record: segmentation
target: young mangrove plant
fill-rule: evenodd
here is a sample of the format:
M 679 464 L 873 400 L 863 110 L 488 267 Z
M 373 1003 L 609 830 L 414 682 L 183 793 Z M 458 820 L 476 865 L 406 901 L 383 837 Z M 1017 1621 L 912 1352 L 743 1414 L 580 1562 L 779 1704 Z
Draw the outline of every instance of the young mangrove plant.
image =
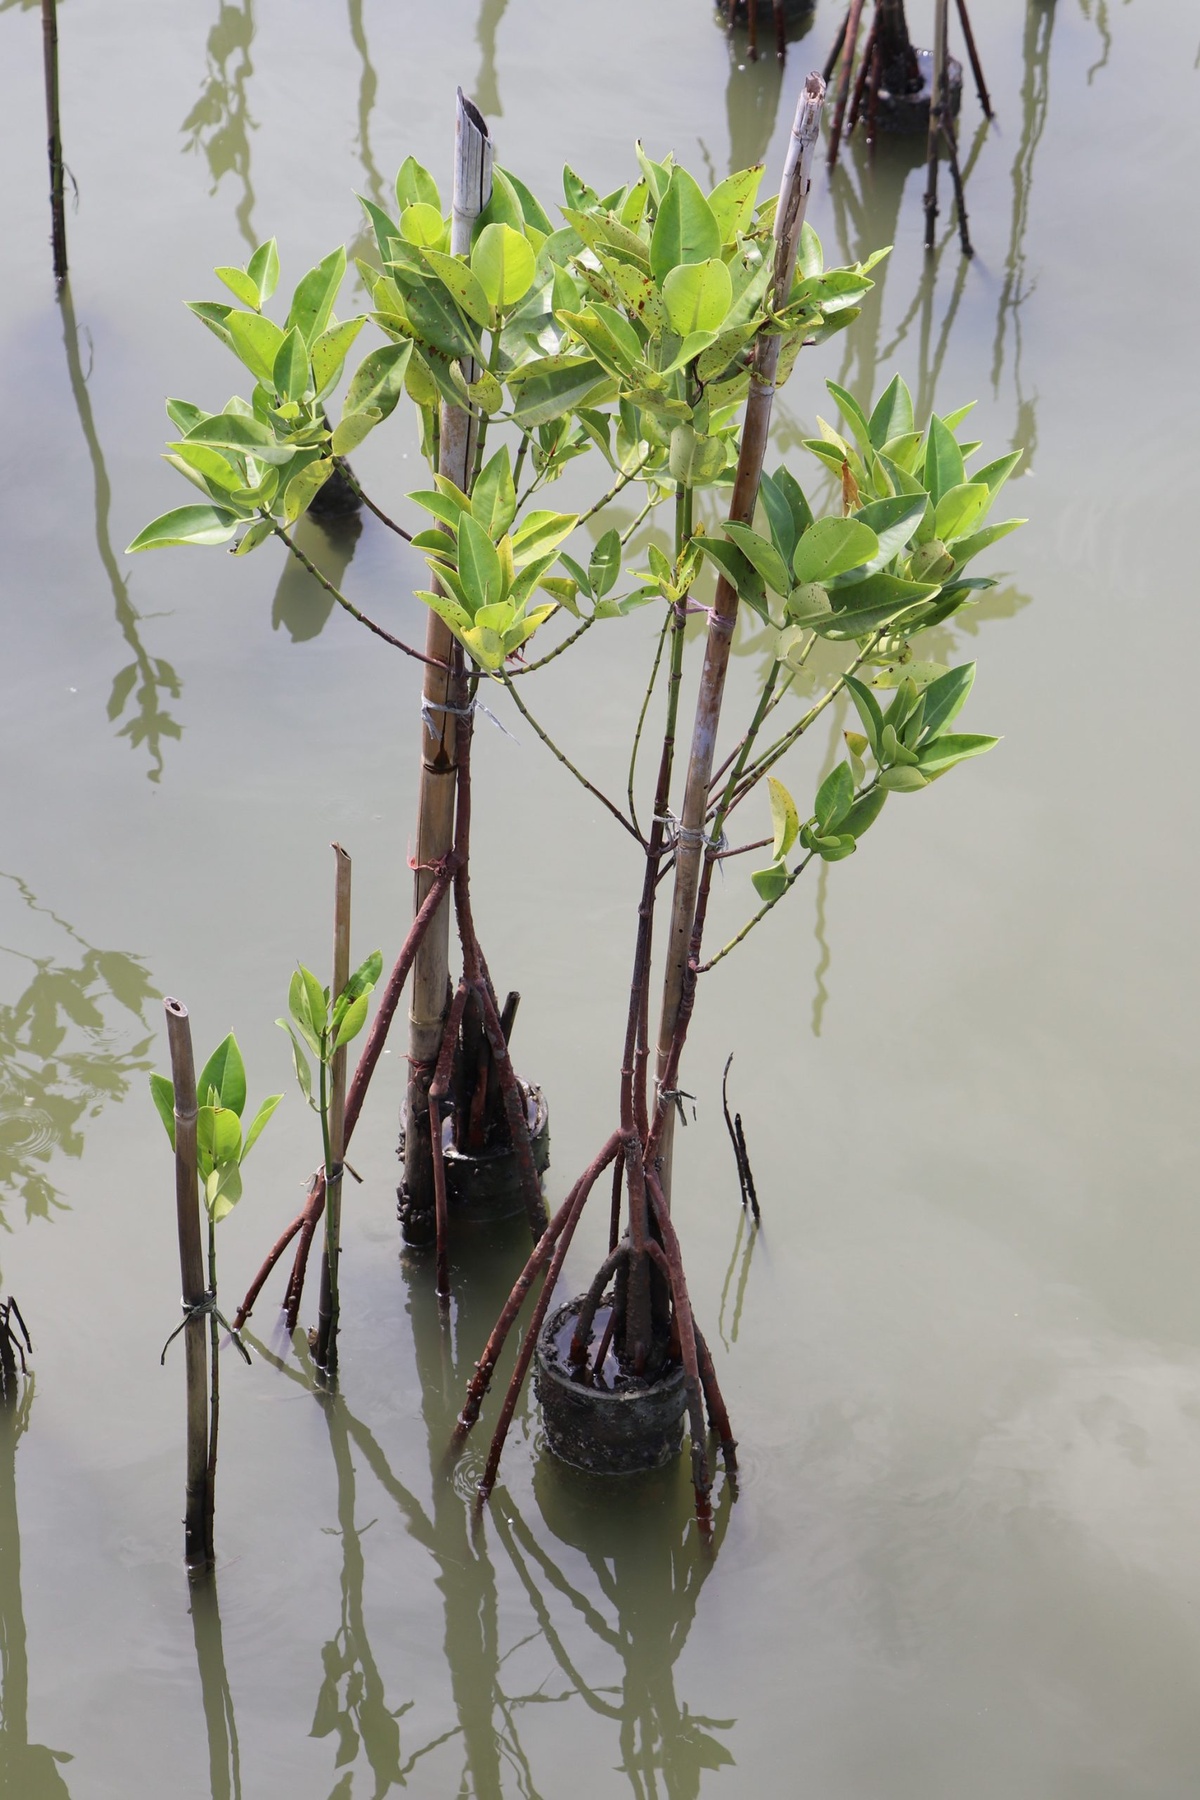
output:
M 373 952 L 352 974 L 349 969 L 350 859 L 340 845 L 334 845 L 337 866 L 332 986 L 323 987 L 316 976 L 302 965 L 292 976 L 288 998 L 289 1018 L 277 1020 L 291 1040 L 296 1077 L 304 1099 L 320 1119 L 323 1155 L 319 1174 L 324 1196 L 325 1239 L 321 1277 L 318 1326 L 311 1339 L 316 1365 L 328 1378 L 337 1372 L 337 1340 L 340 1306 L 338 1271 L 340 1252 L 341 1195 L 346 1135 L 346 1047 L 365 1026 L 369 1000 L 383 968 L 381 953 Z M 317 1061 L 318 1078 L 316 1095 L 306 1049 Z M 312 1226 L 302 1248 L 306 1255 Z M 314 1175 L 310 1197 L 319 1179 Z
M 917 428 L 908 391 L 898 377 L 870 413 L 834 386 L 848 436 L 827 425 L 806 446 L 833 479 L 834 510 L 819 517 L 791 470 L 762 475 L 773 395 L 803 342 L 819 340 L 870 284 L 866 268 L 828 271 L 803 214 L 824 86 L 814 76 L 801 99 L 779 202 L 755 209 L 756 170 L 707 198 L 683 170 L 644 164 L 643 195 L 574 205 L 567 214 L 582 244 L 566 261 L 597 299 L 555 314 L 584 352 L 607 370 L 627 433 L 667 452 L 658 480 L 674 485 L 674 560 L 655 552 L 632 594 L 599 603 L 615 612 L 658 600 L 666 610 L 631 753 L 628 818 L 644 854 L 616 1127 L 567 1196 L 522 1272 L 481 1357 L 456 1429 L 458 1444 L 475 1423 L 505 1340 L 534 1281 L 545 1277 L 496 1424 L 479 1494 L 488 1495 L 520 1388 L 534 1355 L 549 1446 L 570 1461 L 610 1471 L 657 1463 L 679 1448 L 682 1411 L 689 1417 L 698 1518 L 707 1523 L 711 1480 L 703 1407 L 732 1473 L 736 1448 L 709 1351 L 692 1313 L 671 1206 L 671 1128 L 681 1101 L 680 1064 L 701 973 L 723 959 L 788 892 L 810 861 L 848 858 L 891 794 L 915 792 L 997 740 L 950 731 L 970 690 L 974 669 L 918 663 L 912 640 L 951 617 L 991 583 L 964 573 L 968 561 L 1018 524 L 984 525 L 989 506 L 1018 458 L 1005 456 L 968 478 L 965 460 L 978 449 L 954 436 L 965 412 Z M 505 630 L 504 593 L 516 567 L 512 541 L 485 555 L 461 502 L 440 490 L 459 510 L 457 550 L 429 544 L 431 558 L 459 610 L 445 612 L 479 664 L 512 687 L 502 647 L 481 632 Z M 864 731 L 847 735 L 847 757 L 820 785 L 806 817 L 774 770 L 843 690 L 854 700 Z M 745 927 L 704 963 L 701 956 L 712 874 L 719 862 L 770 844 L 771 861 L 752 878 L 760 905 Z M 547 1317 L 556 1281 L 591 1190 L 609 1167 L 614 1171 L 608 1253 L 584 1295 Z M 743 602 L 772 647 L 763 681 L 724 761 L 716 762 L 727 666 Z M 708 619 L 681 804 L 673 780 L 687 615 L 699 609 Z M 667 668 L 663 730 L 648 831 L 637 825 L 635 778 L 638 748 L 656 683 Z M 667 868 L 673 868 L 654 1090 L 650 1084 L 649 1000 L 656 899 Z M 620 547 L 602 542 L 588 572 L 571 563 L 563 604 L 611 590 Z M 821 696 L 781 729 L 778 711 L 819 646 L 831 667 Z M 726 829 L 746 800 L 769 782 L 769 834 L 730 849 Z M 698 491 L 725 487 L 728 518 L 711 532 L 694 518 Z M 711 606 L 690 598 L 705 558 L 719 571 Z M 874 689 L 898 683 L 885 711 Z
M 195 1080 L 189 1011 L 177 998 L 164 1000 L 173 1077 L 150 1075 L 151 1094 L 175 1153 L 177 1219 L 184 1319 L 163 1345 L 162 1362 L 174 1337 L 184 1335 L 187 1391 L 187 1456 L 185 1556 L 191 1570 L 211 1567 L 214 1556 L 214 1516 L 219 1417 L 219 1330 L 231 1330 L 218 1307 L 216 1228 L 242 1197 L 241 1167 L 283 1096 L 274 1094 L 263 1101 L 243 1137 L 242 1122 L 247 1096 L 246 1074 L 240 1050 L 231 1032 L 214 1051 Z M 203 1197 L 207 1226 L 207 1282 L 200 1229 L 199 1194 Z M 250 1356 L 234 1331 L 232 1340 L 247 1363 Z M 203 1326 L 208 1318 L 208 1344 Z

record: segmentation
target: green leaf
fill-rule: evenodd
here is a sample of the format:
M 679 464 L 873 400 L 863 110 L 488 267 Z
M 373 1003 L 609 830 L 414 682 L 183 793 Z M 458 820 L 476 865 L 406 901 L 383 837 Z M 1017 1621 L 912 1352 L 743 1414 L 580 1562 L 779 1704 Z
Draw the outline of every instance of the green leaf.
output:
M 231 311 L 226 323 L 233 349 L 239 358 L 257 380 L 267 385 L 272 385 L 275 360 L 284 341 L 284 334 L 274 322 L 258 314 Z
M 1022 458 L 1023 451 L 1017 450 L 986 465 L 972 476 L 972 481 L 986 485 L 994 499 Z
M 486 327 L 491 323 L 491 303 L 488 295 L 476 274 L 464 259 L 438 251 L 427 249 L 422 254 L 426 262 L 458 304 L 476 324 Z
M 379 980 L 382 970 L 382 953 L 377 949 L 369 955 L 350 975 L 339 999 L 356 998 L 363 994 L 368 994 Z
M 816 521 L 798 541 L 793 558 L 793 568 L 797 583 L 828 582 L 832 577 L 868 562 L 877 552 L 878 540 L 874 531 L 854 518 L 825 518 Z
M 787 596 L 792 586 L 790 574 L 784 560 L 773 545 L 749 528 L 727 520 L 721 526 L 777 595 Z
M 568 515 L 542 510 L 536 510 L 527 515 L 513 535 L 514 564 L 519 567 L 554 548 L 568 536 L 578 523 L 578 515 Z
M 257 312 L 262 302 L 257 282 L 244 269 L 228 266 L 219 266 L 214 269 L 215 276 L 244 304 Z
M 871 575 L 851 586 L 836 590 L 833 596 L 835 608 L 827 627 L 820 628 L 823 636 L 840 638 L 861 637 L 885 624 L 890 624 L 940 591 L 937 584 L 906 580 L 883 571 Z
M 276 392 L 285 400 L 300 401 L 308 390 L 310 373 L 306 342 L 298 328 L 292 327 L 285 336 L 277 354 L 273 368 L 272 380 Z
M 437 249 L 441 247 L 446 234 L 445 222 L 439 208 L 425 203 L 417 202 L 405 208 L 401 213 L 399 222 L 401 234 L 405 241 L 423 249 Z
M 876 554 L 865 566 L 865 573 L 874 573 L 883 568 L 905 547 L 921 523 L 926 509 L 926 497 L 902 494 L 871 502 L 857 511 L 854 516 L 874 532 L 879 540 Z
M 907 766 L 895 766 L 884 771 L 880 778 L 880 788 L 885 791 L 905 793 L 918 791 L 928 785 L 928 779 L 918 768 Z
M 772 855 L 776 862 L 782 861 L 790 851 L 799 833 L 800 821 L 797 806 L 785 786 L 773 777 L 768 777 L 769 799 L 774 836 Z
M 436 182 L 428 170 L 410 155 L 402 163 L 396 179 L 396 193 L 398 206 L 402 209 L 412 204 L 421 203 L 441 211 L 440 196 Z
M 888 385 L 873 411 L 869 423 L 870 442 L 876 450 L 880 450 L 893 439 L 914 432 L 914 417 L 911 395 L 902 378 L 897 374 Z
M 514 402 L 514 416 L 517 423 L 528 430 L 550 422 L 586 401 L 606 378 L 605 371 L 593 358 L 574 355 L 542 357 L 529 369 L 516 371 L 508 377 L 508 386 Z
M 766 623 L 771 623 L 763 579 L 746 557 L 733 543 L 705 536 L 698 540 L 704 554 L 714 562 L 741 599 Z
M 547 235 L 551 234 L 554 228 L 545 211 L 526 185 L 510 171 L 494 168 L 494 174 L 501 173 L 505 176 L 519 202 L 525 222 Z
M 847 761 L 837 765 L 819 788 L 814 803 L 814 814 L 820 835 L 826 835 L 837 828 L 848 814 L 854 800 L 854 784 L 852 772 Z
M 962 709 L 970 693 L 975 678 L 976 664 L 972 662 L 948 671 L 927 685 L 924 691 L 923 742 L 929 743 L 947 729 Z
M 749 168 L 735 172 L 719 183 L 708 196 L 708 203 L 716 219 L 723 244 L 733 244 L 739 233 L 748 233 L 753 223 L 755 201 L 764 171 L 764 165 L 760 163 Z
M 886 790 L 876 785 L 854 803 L 841 822 L 840 832 L 858 839 L 870 828 L 882 809 L 887 797 Z
M 968 482 L 952 488 L 945 492 L 936 507 L 933 525 L 933 537 L 949 546 L 959 539 L 968 538 L 990 506 L 991 494 L 987 484 Z
M 943 773 L 963 760 L 986 753 L 1000 741 L 997 737 L 966 734 L 946 734 L 923 746 L 918 753 L 918 767 L 924 776 L 931 777 Z
M 376 407 L 368 407 L 359 411 L 345 413 L 333 433 L 331 448 L 334 454 L 343 456 L 348 454 L 357 447 L 382 419 L 382 415 Z
M 236 1206 L 242 1195 L 242 1180 L 237 1162 L 220 1164 L 208 1177 L 205 1186 L 205 1198 L 209 1216 L 215 1226 Z
M 141 531 L 126 548 L 127 554 L 151 548 L 182 544 L 213 545 L 225 542 L 233 536 L 241 520 L 239 515 L 217 506 L 195 505 L 176 509 L 159 517 Z
M 348 386 L 344 406 L 345 414 L 374 409 L 382 419 L 388 417 L 398 403 L 412 349 L 411 342 L 384 345 L 369 353 L 355 372 Z
M 291 524 L 307 510 L 315 496 L 334 471 L 333 457 L 327 457 L 305 465 L 288 481 L 284 494 L 284 513 L 285 523 Z
M 306 1101 L 311 1105 L 313 1096 L 311 1071 L 295 1033 L 288 1021 L 281 1018 L 275 1021 L 288 1034 L 292 1049 L 296 1077 L 302 1093 Z
M 503 446 L 489 460 L 476 479 L 471 495 L 470 508 L 473 517 L 494 542 L 507 531 L 516 514 L 516 497 L 508 448 Z
M 729 312 L 733 296 L 732 281 L 727 266 L 717 257 L 672 268 L 662 283 L 662 297 L 668 320 L 673 330 L 683 337 L 695 332 L 718 332 Z
M 239 540 L 232 553 L 237 556 L 248 555 L 272 534 L 273 526 L 269 519 L 259 519 L 252 524 Z
M 327 328 L 334 303 L 346 270 L 346 251 L 341 245 L 301 279 L 295 291 L 285 326 L 288 331 L 295 326 L 307 345 L 312 344 Z
M 872 448 L 869 425 L 866 416 L 858 402 L 847 390 L 831 380 L 826 380 L 826 387 L 836 401 L 843 416 L 850 424 L 855 437 L 864 453 L 869 453 Z
M 148 1078 L 153 1101 L 166 1130 L 173 1150 L 175 1145 L 174 1094 L 173 1083 L 165 1076 L 153 1074 Z
M 282 1093 L 267 1097 L 260 1106 L 246 1134 L 241 1153 L 240 1161 L 244 1162 L 250 1151 L 283 1098 Z
M 246 1102 L 246 1078 L 243 1060 L 235 1036 L 231 1032 L 216 1048 L 202 1070 L 197 1082 L 197 1099 L 200 1104 L 207 1104 L 209 1088 L 216 1090 L 220 1106 L 229 1109 L 240 1118 Z
M 294 1022 L 314 1054 L 319 1057 L 321 1053 L 320 1038 L 325 1026 L 326 1010 L 323 994 L 318 988 L 317 1011 L 313 1012 L 311 984 L 315 984 L 315 978 L 309 974 L 307 982 L 305 977 L 308 972 L 298 968 L 291 977 L 288 999 L 289 1011 Z
M 339 1049 L 352 1040 L 361 1030 L 366 1019 L 369 1003 L 369 995 L 365 993 L 354 999 L 344 1013 L 335 1037 L 334 1050 Z
M 611 590 L 619 576 L 621 564 L 621 541 L 619 531 L 614 527 L 603 534 L 594 547 L 589 564 L 588 576 L 592 594 L 599 599 Z
M 832 836 L 814 836 L 812 846 L 823 860 L 830 862 L 840 860 L 854 853 L 857 847 L 854 837 L 848 834 Z
M 672 478 L 682 485 L 695 487 L 709 485 L 724 471 L 727 461 L 725 442 L 721 439 L 704 436 L 697 432 L 692 425 L 685 422 L 674 427 L 670 437 L 669 468 Z
M 474 611 L 501 601 L 504 596 L 504 576 L 500 558 L 490 538 L 470 515 L 466 514 L 462 518 L 459 529 L 458 571 Z
M 660 205 L 650 244 L 650 269 L 661 288 L 668 274 L 679 265 L 698 263 L 721 256 L 722 234 L 716 215 L 691 175 L 679 167 L 672 170 L 669 185 Z
M 957 540 L 953 548 L 956 563 L 961 566 L 969 560 L 1026 523 L 1026 519 L 1013 519 L 988 526 L 969 538 Z
M 949 428 L 936 414 L 930 420 L 924 467 L 924 485 L 935 507 L 944 495 L 964 481 L 965 467 L 961 449 Z
M 770 904 L 776 902 L 786 890 L 789 884 L 789 873 L 785 864 L 776 863 L 766 869 L 753 872 L 751 876 L 752 883 L 760 898 L 766 903 Z
M 266 303 L 272 296 L 277 285 L 279 273 L 279 261 L 276 240 L 272 238 L 255 250 L 247 265 L 247 273 L 257 286 L 260 306 Z
M 471 267 L 491 305 L 501 311 L 511 308 L 528 292 L 534 281 L 536 261 L 532 246 L 522 233 L 503 223 L 491 223 L 484 228 L 471 251 Z
M 318 397 L 324 395 L 335 383 L 341 371 L 346 355 L 365 323 L 365 317 L 359 316 L 351 320 L 333 325 L 319 336 L 312 346 L 311 359 L 314 387 Z

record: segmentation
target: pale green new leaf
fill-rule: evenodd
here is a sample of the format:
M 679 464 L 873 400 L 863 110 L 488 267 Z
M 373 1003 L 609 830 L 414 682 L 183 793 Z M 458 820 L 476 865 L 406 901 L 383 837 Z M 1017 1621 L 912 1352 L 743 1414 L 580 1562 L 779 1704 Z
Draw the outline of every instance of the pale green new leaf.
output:
M 233 536 L 241 520 L 240 515 L 223 508 L 207 505 L 193 505 L 173 510 L 154 520 L 137 535 L 126 548 L 127 554 L 151 548 L 185 544 L 212 545 L 223 543 Z
M 785 786 L 773 777 L 768 777 L 769 799 L 774 837 L 772 854 L 776 863 L 786 857 L 796 840 L 801 826 L 797 806 Z

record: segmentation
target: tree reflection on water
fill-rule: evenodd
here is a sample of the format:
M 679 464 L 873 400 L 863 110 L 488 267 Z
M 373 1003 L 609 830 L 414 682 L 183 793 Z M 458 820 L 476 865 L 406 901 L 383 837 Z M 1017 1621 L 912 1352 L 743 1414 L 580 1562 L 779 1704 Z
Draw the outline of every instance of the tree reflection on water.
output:
M 15 999 L 0 1001 L 0 1224 L 11 1230 L 2 1210 L 10 1196 L 23 1200 L 26 1219 L 47 1218 L 67 1204 L 46 1171 L 56 1149 L 75 1159 L 83 1153 L 83 1118 L 97 1115 L 106 1102 L 123 1100 L 133 1074 L 149 1069 L 150 1035 L 123 1049 L 112 1009 L 119 1007 L 144 1026 L 143 1008 L 156 993 L 142 961 L 126 952 L 98 950 L 53 912 L 42 906 L 20 878 L 0 871 L 0 915 L 6 921 L 0 953 L 23 972 L 24 986 Z M 19 905 L 14 919 L 4 908 L 5 900 Z

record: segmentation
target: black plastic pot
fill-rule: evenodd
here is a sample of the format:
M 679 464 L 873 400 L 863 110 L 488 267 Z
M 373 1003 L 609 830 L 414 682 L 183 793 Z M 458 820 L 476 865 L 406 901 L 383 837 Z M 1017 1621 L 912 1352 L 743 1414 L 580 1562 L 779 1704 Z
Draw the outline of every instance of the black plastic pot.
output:
M 451 1220 L 469 1224 L 485 1224 L 514 1217 L 526 1210 L 517 1154 L 510 1146 L 473 1155 L 458 1151 L 451 1142 L 450 1121 L 446 1121 L 443 1137 L 443 1157 L 446 1175 L 447 1205 Z M 548 1106 L 540 1089 L 521 1083 L 525 1095 L 534 1164 L 540 1177 L 549 1165 L 550 1149 Z M 409 1206 L 401 1189 L 399 1212 L 403 1242 L 414 1246 L 432 1243 L 436 1234 L 433 1212 L 418 1212 Z M 402 1118 L 399 1154 L 403 1158 L 405 1124 Z
M 624 1377 L 615 1371 L 615 1358 L 608 1359 L 613 1385 L 584 1385 L 571 1374 L 568 1351 L 583 1296 L 562 1305 L 545 1320 L 535 1353 L 535 1388 L 541 1408 L 546 1444 L 554 1455 L 571 1466 L 595 1474 L 626 1474 L 665 1467 L 678 1455 L 682 1441 L 682 1425 L 686 1402 L 685 1379 L 681 1365 L 671 1365 L 653 1382 Z M 602 1334 L 610 1311 L 606 1303 L 597 1310 L 593 1336 Z
M 893 93 L 881 84 L 875 105 L 876 124 L 881 131 L 897 134 L 923 134 L 928 132 L 933 76 L 933 51 L 929 49 L 914 49 L 922 84 L 911 93 Z M 963 75 L 962 66 L 953 56 L 946 60 L 951 113 L 956 117 L 960 111 Z M 869 115 L 871 101 L 864 98 L 864 115 Z

